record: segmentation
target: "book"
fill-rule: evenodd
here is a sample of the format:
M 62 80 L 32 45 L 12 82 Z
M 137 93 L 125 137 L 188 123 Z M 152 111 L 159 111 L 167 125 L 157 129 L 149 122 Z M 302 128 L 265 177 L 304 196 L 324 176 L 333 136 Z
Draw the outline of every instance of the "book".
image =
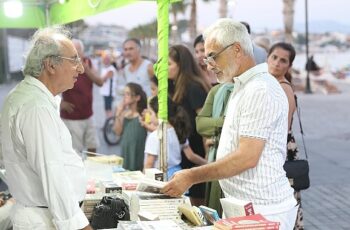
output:
M 160 220 L 170 219 L 174 220 L 181 219 L 180 213 L 178 209 L 179 205 L 190 202 L 189 201 L 188 197 L 173 198 L 163 194 L 154 193 L 150 193 L 135 191 L 136 192 L 123 191 L 123 198 L 129 206 L 130 216 L 130 220 L 139 220 L 138 214 L 144 212 L 149 212 L 159 217 Z
M 243 200 L 240 200 L 233 197 L 227 197 L 229 198 L 224 198 L 220 199 L 220 200 L 223 210 L 225 217 L 235 217 L 244 216 L 255 215 L 254 210 L 252 202 Z
M 256 214 L 256 215 L 243 216 L 239 217 L 232 217 L 220 220 L 215 222 L 214 225 L 215 229 L 226 230 L 231 230 L 238 229 L 245 230 L 249 229 L 254 230 L 278 230 L 279 228 L 280 223 L 278 222 L 270 221 L 265 218 L 260 214 Z
M 202 213 L 205 218 L 208 225 L 213 225 L 216 221 L 220 220 L 219 214 L 218 214 L 217 210 L 201 205 L 200 207 L 199 205 L 199 209 L 200 209 Z
M 141 222 L 142 221 L 151 221 L 160 220 L 158 215 L 156 215 L 148 211 L 139 211 L 138 216 Z
M 122 187 L 123 190 L 136 190 L 138 183 L 144 179 L 145 177 L 145 175 L 140 171 L 126 171 L 124 172 L 113 173 L 112 175 L 114 183 L 115 182 Z
M 194 207 L 189 204 L 182 204 L 178 206 L 179 211 L 193 224 L 196 226 L 202 226 L 203 224 L 203 223 L 200 216 L 199 216 L 197 211 Z
M 103 193 L 116 193 L 121 194 L 122 192 L 122 187 L 118 185 L 113 181 L 101 181 L 101 188 Z
M 93 161 L 99 163 L 105 164 L 118 165 L 122 166 L 123 164 L 123 158 L 119 156 L 115 155 L 95 155 L 97 156 L 87 157 L 88 160 Z
M 163 229 L 170 230 L 180 230 L 184 229 L 180 227 L 175 221 L 171 220 L 159 220 L 157 221 L 119 221 L 118 225 L 118 229 L 123 230 L 165 230 Z
M 136 189 L 138 191 L 153 193 L 161 193 L 161 189 L 165 186 L 166 183 L 161 181 L 145 178 L 144 180 L 140 181 Z
M 145 175 L 146 177 L 151 179 L 160 181 L 164 181 L 164 173 L 158 169 L 156 168 L 148 168 L 143 171 L 145 171 Z

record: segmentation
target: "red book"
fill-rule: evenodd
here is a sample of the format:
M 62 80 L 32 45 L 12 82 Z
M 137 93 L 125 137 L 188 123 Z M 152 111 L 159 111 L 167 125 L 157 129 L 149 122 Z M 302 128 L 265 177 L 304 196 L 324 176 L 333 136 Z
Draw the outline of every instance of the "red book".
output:
M 233 217 L 225 219 L 222 219 L 214 223 L 214 227 L 217 229 L 224 230 L 236 230 L 234 229 L 246 230 L 250 229 L 251 230 L 278 230 L 279 228 L 280 223 L 267 220 L 262 215 L 258 214 L 254 215 L 237 217 Z

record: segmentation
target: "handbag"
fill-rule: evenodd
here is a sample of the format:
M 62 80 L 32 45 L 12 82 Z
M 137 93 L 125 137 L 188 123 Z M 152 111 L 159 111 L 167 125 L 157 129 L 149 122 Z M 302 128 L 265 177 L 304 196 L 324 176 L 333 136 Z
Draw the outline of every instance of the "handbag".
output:
M 283 167 L 286 172 L 286 175 L 289 180 L 291 187 L 292 187 L 297 191 L 304 190 L 310 187 L 309 170 L 309 165 L 307 152 L 305 144 L 304 135 L 304 134 L 300 118 L 300 109 L 297 104 L 297 99 L 295 95 L 296 106 L 297 110 L 297 114 L 299 122 L 300 130 L 302 138 L 306 159 L 287 159 Z M 294 138 L 290 132 L 291 138 L 290 137 L 292 143 L 288 143 L 288 147 L 294 146 L 293 145 L 293 140 L 295 145 L 295 141 Z M 292 152 L 293 151 L 297 151 L 295 146 Z
M 117 197 L 104 196 L 100 202 L 96 204 L 92 212 L 92 214 L 90 224 L 94 229 L 102 229 L 117 228 L 119 220 L 130 220 L 130 216 L 129 209 L 127 205 L 124 201 L 124 200 Z

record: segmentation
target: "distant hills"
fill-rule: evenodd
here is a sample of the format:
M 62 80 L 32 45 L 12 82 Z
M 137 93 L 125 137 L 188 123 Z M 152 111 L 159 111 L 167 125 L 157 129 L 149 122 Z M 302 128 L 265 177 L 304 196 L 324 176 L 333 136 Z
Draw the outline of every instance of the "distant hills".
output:
M 320 20 L 318 21 L 309 21 L 309 32 L 312 33 L 319 33 L 334 32 L 338 32 L 343 33 L 350 34 L 350 24 L 348 25 L 333 21 L 327 20 Z M 305 32 L 305 23 L 303 22 L 299 22 L 295 23 L 295 28 L 294 28 L 297 32 L 301 32 L 301 33 Z

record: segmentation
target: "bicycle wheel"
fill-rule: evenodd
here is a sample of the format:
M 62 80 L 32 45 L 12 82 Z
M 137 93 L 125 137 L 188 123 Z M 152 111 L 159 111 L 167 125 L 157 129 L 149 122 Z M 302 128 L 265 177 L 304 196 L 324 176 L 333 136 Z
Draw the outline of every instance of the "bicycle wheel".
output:
M 113 129 L 114 126 L 115 116 L 108 118 L 105 122 L 103 129 L 103 135 L 104 139 L 108 145 L 116 145 L 118 144 L 120 140 L 120 136 L 116 135 Z

